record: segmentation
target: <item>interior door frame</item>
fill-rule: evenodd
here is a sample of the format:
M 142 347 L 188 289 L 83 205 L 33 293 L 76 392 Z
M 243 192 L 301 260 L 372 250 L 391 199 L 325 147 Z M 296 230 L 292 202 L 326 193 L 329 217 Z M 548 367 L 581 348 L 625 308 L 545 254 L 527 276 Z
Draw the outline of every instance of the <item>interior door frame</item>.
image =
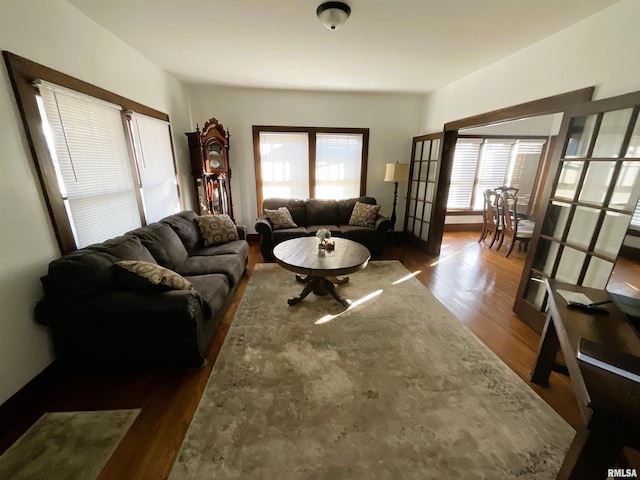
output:
M 562 113 L 569 107 L 573 105 L 591 101 L 596 86 L 591 86 L 551 96 L 461 119 L 450 122 L 444 124 L 443 136 L 441 144 L 441 154 L 436 193 L 436 201 L 434 202 L 431 221 L 431 229 L 428 254 L 439 255 L 441 250 L 452 169 L 454 152 L 459 130 L 465 128 L 478 127 L 495 123 L 517 120 L 529 117 L 558 113 Z
M 638 115 L 637 105 L 640 104 L 640 91 L 592 101 L 579 102 L 566 110 L 552 156 L 549 168 L 549 177 L 545 183 L 536 214 L 536 224 L 528 250 L 523 273 L 521 277 L 513 310 L 522 320 L 533 328 L 537 333 L 541 333 L 545 323 L 546 315 L 532 304 L 525 300 L 530 277 L 535 259 L 535 255 L 552 194 L 555 186 L 555 177 L 559 174 L 558 169 L 569 138 L 567 134 L 570 120 L 575 117 L 600 112 L 614 111 L 634 107 L 634 115 Z M 589 142 L 595 143 L 596 137 L 595 132 Z M 632 131 L 628 131 L 626 135 L 630 137 Z M 632 117 L 634 124 L 637 117 Z M 582 279 L 577 282 L 582 285 Z M 543 307 L 547 304 L 545 300 Z M 620 157 L 622 161 L 625 157 Z

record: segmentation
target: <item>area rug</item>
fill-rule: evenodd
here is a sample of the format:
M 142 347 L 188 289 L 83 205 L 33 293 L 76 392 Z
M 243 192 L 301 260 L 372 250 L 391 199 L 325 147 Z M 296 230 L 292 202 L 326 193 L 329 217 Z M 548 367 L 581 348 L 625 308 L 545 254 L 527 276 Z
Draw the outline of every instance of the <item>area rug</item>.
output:
M 169 478 L 173 480 L 192 479 L 327 479 L 537 479 L 554 479 L 575 431 L 467 329 L 444 306 L 397 261 L 379 261 L 356 273 L 338 290 L 354 302 L 347 311 L 331 297 L 310 296 L 291 308 L 285 300 L 301 290 L 293 275 L 274 264 L 256 265 Z
M 113 410 L 109 411 L 64 412 L 46 413 L 14 444 L 0 457 L 0 479 L 28 480 L 92 480 L 96 478 L 141 410 Z

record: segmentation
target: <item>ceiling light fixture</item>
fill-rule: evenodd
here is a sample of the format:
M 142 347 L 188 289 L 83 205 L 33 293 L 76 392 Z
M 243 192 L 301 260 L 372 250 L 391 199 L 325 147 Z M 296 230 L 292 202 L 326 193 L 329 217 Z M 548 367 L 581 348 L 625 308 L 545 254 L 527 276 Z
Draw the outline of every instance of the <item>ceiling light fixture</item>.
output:
M 338 27 L 344 24 L 350 15 L 351 9 L 348 5 L 342 2 L 330 1 L 332 2 L 325 2 L 317 7 L 316 14 L 322 23 L 327 29 L 334 30 Z

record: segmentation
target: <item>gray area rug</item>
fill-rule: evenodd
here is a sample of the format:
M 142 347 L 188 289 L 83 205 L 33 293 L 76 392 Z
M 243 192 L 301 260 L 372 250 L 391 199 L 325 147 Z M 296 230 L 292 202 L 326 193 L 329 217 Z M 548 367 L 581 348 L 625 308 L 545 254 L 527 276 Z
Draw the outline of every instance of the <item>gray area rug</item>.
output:
M 171 473 L 170 479 L 421 479 L 554 479 L 575 431 L 467 329 L 440 302 L 397 261 L 371 262 L 365 270 L 351 275 L 351 281 L 337 289 L 355 302 L 346 312 L 333 298 L 310 295 L 297 306 L 287 307 L 286 299 L 302 290 L 292 274 L 273 264 L 257 264 Z
M 64 412 L 46 413 L 13 445 L 0 457 L 0 479 L 25 480 L 95 480 L 119 443 L 141 410 L 114 410 L 110 411 Z

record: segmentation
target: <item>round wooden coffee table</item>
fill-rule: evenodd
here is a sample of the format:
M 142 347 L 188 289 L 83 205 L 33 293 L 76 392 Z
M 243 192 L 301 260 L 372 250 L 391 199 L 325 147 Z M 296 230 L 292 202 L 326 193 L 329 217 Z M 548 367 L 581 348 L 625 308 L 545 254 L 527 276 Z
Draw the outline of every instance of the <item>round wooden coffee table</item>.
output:
M 351 304 L 350 300 L 340 297 L 334 285 L 341 285 L 349 281 L 349 276 L 339 277 L 365 268 L 370 258 L 370 251 L 361 244 L 347 239 L 332 237 L 331 241 L 335 242 L 335 250 L 319 252 L 318 247 L 319 240 L 314 236 L 297 238 L 285 241 L 277 245 L 273 251 L 277 263 L 284 268 L 301 275 L 296 275 L 296 280 L 306 285 L 298 296 L 289 298 L 287 303 L 291 306 L 300 302 L 311 292 L 317 295 L 331 294 L 338 302 L 347 307 Z

